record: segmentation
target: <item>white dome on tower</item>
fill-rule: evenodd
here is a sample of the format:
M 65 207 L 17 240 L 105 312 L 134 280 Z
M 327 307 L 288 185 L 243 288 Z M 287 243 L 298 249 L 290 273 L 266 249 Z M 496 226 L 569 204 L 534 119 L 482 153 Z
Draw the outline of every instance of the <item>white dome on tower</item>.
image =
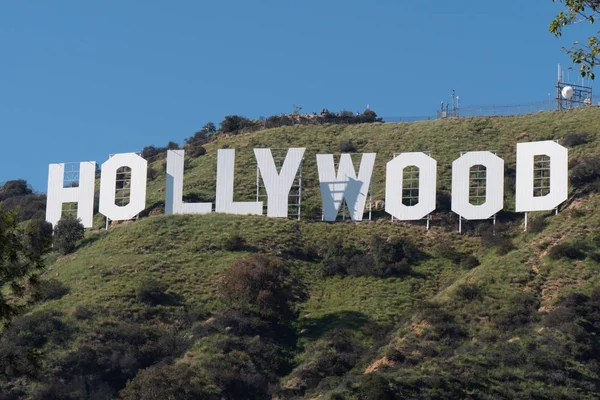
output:
M 569 100 L 573 97 L 574 91 L 572 87 L 571 86 L 567 86 L 562 89 L 561 94 L 564 99 Z

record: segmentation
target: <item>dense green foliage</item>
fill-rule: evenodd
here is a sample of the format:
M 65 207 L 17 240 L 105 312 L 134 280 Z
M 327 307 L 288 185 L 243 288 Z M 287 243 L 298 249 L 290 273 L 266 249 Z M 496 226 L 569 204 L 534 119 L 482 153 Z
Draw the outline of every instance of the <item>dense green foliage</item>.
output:
M 39 274 L 44 268 L 43 256 L 50 248 L 52 231 L 50 224 L 39 220 L 30 220 L 18 226 L 18 214 L 14 211 L 6 211 L 0 203 L 0 288 L 4 289 L 0 294 L 0 322 L 7 322 L 21 310 L 24 305 L 20 301 L 26 294 L 27 289 L 35 286 L 38 281 Z
M 560 12 L 553 20 L 550 25 L 549 29 L 555 36 L 560 37 L 565 27 L 583 22 L 594 24 L 600 12 L 600 1 L 596 0 L 558 0 L 561 3 L 565 3 L 566 10 Z M 571 58 L 574 64 L 579 65 L 579 71 L 582 77 L 596 78 L 592 69 L 600 63 L 600 46 L 598 32 L 594 32 L 594 35 L 589 36 L 586 41 L 576 41 L 570 49 L 563 48 Z M 552 0 L 553 2 L 557 2 L 557 0 Z
M 255 200 L 256 170 L 251 147 L 307 147 L 303 170 L 302 221 L 251 216 L 205 215 L 157 215 L 102 230 L 89 230 L 75 252 L 58 258 L 56 252 L 47 256 L 49 267 L 39 288 L 29 290 L 31 307 L 0 334 L 0 399 L 308 399 L 597 399 L 600 392 L 600 234 L 599 193 L 600 109 L 590 108 L 573 112 L 391 124 L 289 126 L 213 140 L 203 145 L 204 155 L 188 158 L 184 182 L 184 199 L 213 202 L 217 148 L 236 148 L 235 201 Z M 438 163 L 438 209 L 432 215 L 430 231 L 422 220 L 409 224 L 391 222 L 385 213 L 373 211 L 373 221 L 322 223 L 314 153 L 338 150 L 344 141 L 360 152 L 377 152 L 372 199 L 383 199 L 386 162 L 398 151 L 430 150 Z M 515 142 L 562 139 L 570 152 L 570 197 L 558 212 L 529 213 L 529 232 L 523 232 L 523 216 L 514 212 Z M 449 211 L 450 165 L 462 150 L 496 149 L 506 162 L 506 202 L 494 228 L 491 221 L 463 221 L 463 235 L 456 233 L 457 217 Z M 163 172 L 148 183 L 148 210 L 163 207 L 165 178 Z M 29 232 L 28 249 L 43 249 L 45 226 L 33 223 L 19 228 Z M 150 160 L 156 171 L 163 171 L 164 159 Z M 103 226 L 103 219 L 98 216 L 94 226 Z
M 14 180 L 8 181 L 0 188 L 0 201 L 3 205 L 5 210 L 16 210 L 18 213 L 17 218 L 18 222 L 27 220 L 36 219 L 45 220 L 46 195 L 42 194 L 35 194 L 25 180 Z
M 54 232 L 53 243 L 54 247 L 59 253 L 64 255 L 72 252 L 75 250 L 77 242 L 78 242 L 84 238 L 85 229 L 81 221 L 70 215 L 64 215 L 54 227 Z

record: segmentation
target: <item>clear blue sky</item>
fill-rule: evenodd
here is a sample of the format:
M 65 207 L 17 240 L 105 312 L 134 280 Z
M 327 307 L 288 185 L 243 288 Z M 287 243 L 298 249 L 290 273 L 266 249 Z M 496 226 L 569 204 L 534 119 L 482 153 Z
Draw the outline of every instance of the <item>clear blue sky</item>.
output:
M 292 111 L 292 103 L 309 112 L 327 109 L 363 111 L 368 103 L 381 117 L 431 115 L 455 88 L 464 105 L 510 104 L 546 100 L 556 80 L 557 63 L 570 64 L 560 47 L 592 33 L 594 27 L 581 26 L 561 40 L 548 33 L 548 24 L 561 7 L 550 0 L 489 2 L 480 0 L 358 1 L 291 1 L 107 0 L 99 1 L 53 0 L 0 1 L 0 132 L 1 138 L 0 181 L 23 178 L 45 193 L 48 163 L 78 161 L 105 161 L 110 153 L 139 151 L 146 145 L 164 146 L 170 139 L 180 144 L 209 121 L 219 122 L 228 113 L 255 118 Z

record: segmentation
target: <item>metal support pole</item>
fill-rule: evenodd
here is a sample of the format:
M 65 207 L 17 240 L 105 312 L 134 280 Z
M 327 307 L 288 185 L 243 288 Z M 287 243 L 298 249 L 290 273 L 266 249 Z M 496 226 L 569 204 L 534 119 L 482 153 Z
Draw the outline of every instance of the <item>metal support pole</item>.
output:
M 371 176 L 370 187 L 370 197 L 369 204 L 370 202 L 369 209 L 369 220 L 372 220 L 372 216 L 373 196 L 373 183 L 372 178 Z
M 428 214 L 426 218 L 426 230 L 429 231 L 430 227 L 430 214 Z
M 256 173 L 256 200 L 258 203 L 259 199 L 260 190 L 259 183 L 259 168 L 257 164 Z
M 463 217 L 459 216 L 459 225 L 458 232 L 461 233 L 462 233 L 462 218 Z
M 524 231 L 527 232 L 528 224 L 528 212 L 525 212 L 524 215 L 525 216 L 524 221 Z
M 494 214 L 493 217 L 493 236 L 497 235 L 496 234 L 496 228 L 495 230 L 496 222 L 496 214 Z
M 301 161 L 299 169 L 299 190 L 298 209 L 298 221 L 302 220 L 301 219 L 301 211 L 302 191 L 302 161 Z

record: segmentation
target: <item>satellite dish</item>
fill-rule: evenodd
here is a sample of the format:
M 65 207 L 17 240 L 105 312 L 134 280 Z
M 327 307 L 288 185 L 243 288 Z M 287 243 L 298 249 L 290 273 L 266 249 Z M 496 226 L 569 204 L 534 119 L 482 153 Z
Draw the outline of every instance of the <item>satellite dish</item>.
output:
M 572 87 L 571 86 L 567 86 L 562 89 L 561 94 L 564 99 L 569 100 L 573 97 L 574 91 Z

